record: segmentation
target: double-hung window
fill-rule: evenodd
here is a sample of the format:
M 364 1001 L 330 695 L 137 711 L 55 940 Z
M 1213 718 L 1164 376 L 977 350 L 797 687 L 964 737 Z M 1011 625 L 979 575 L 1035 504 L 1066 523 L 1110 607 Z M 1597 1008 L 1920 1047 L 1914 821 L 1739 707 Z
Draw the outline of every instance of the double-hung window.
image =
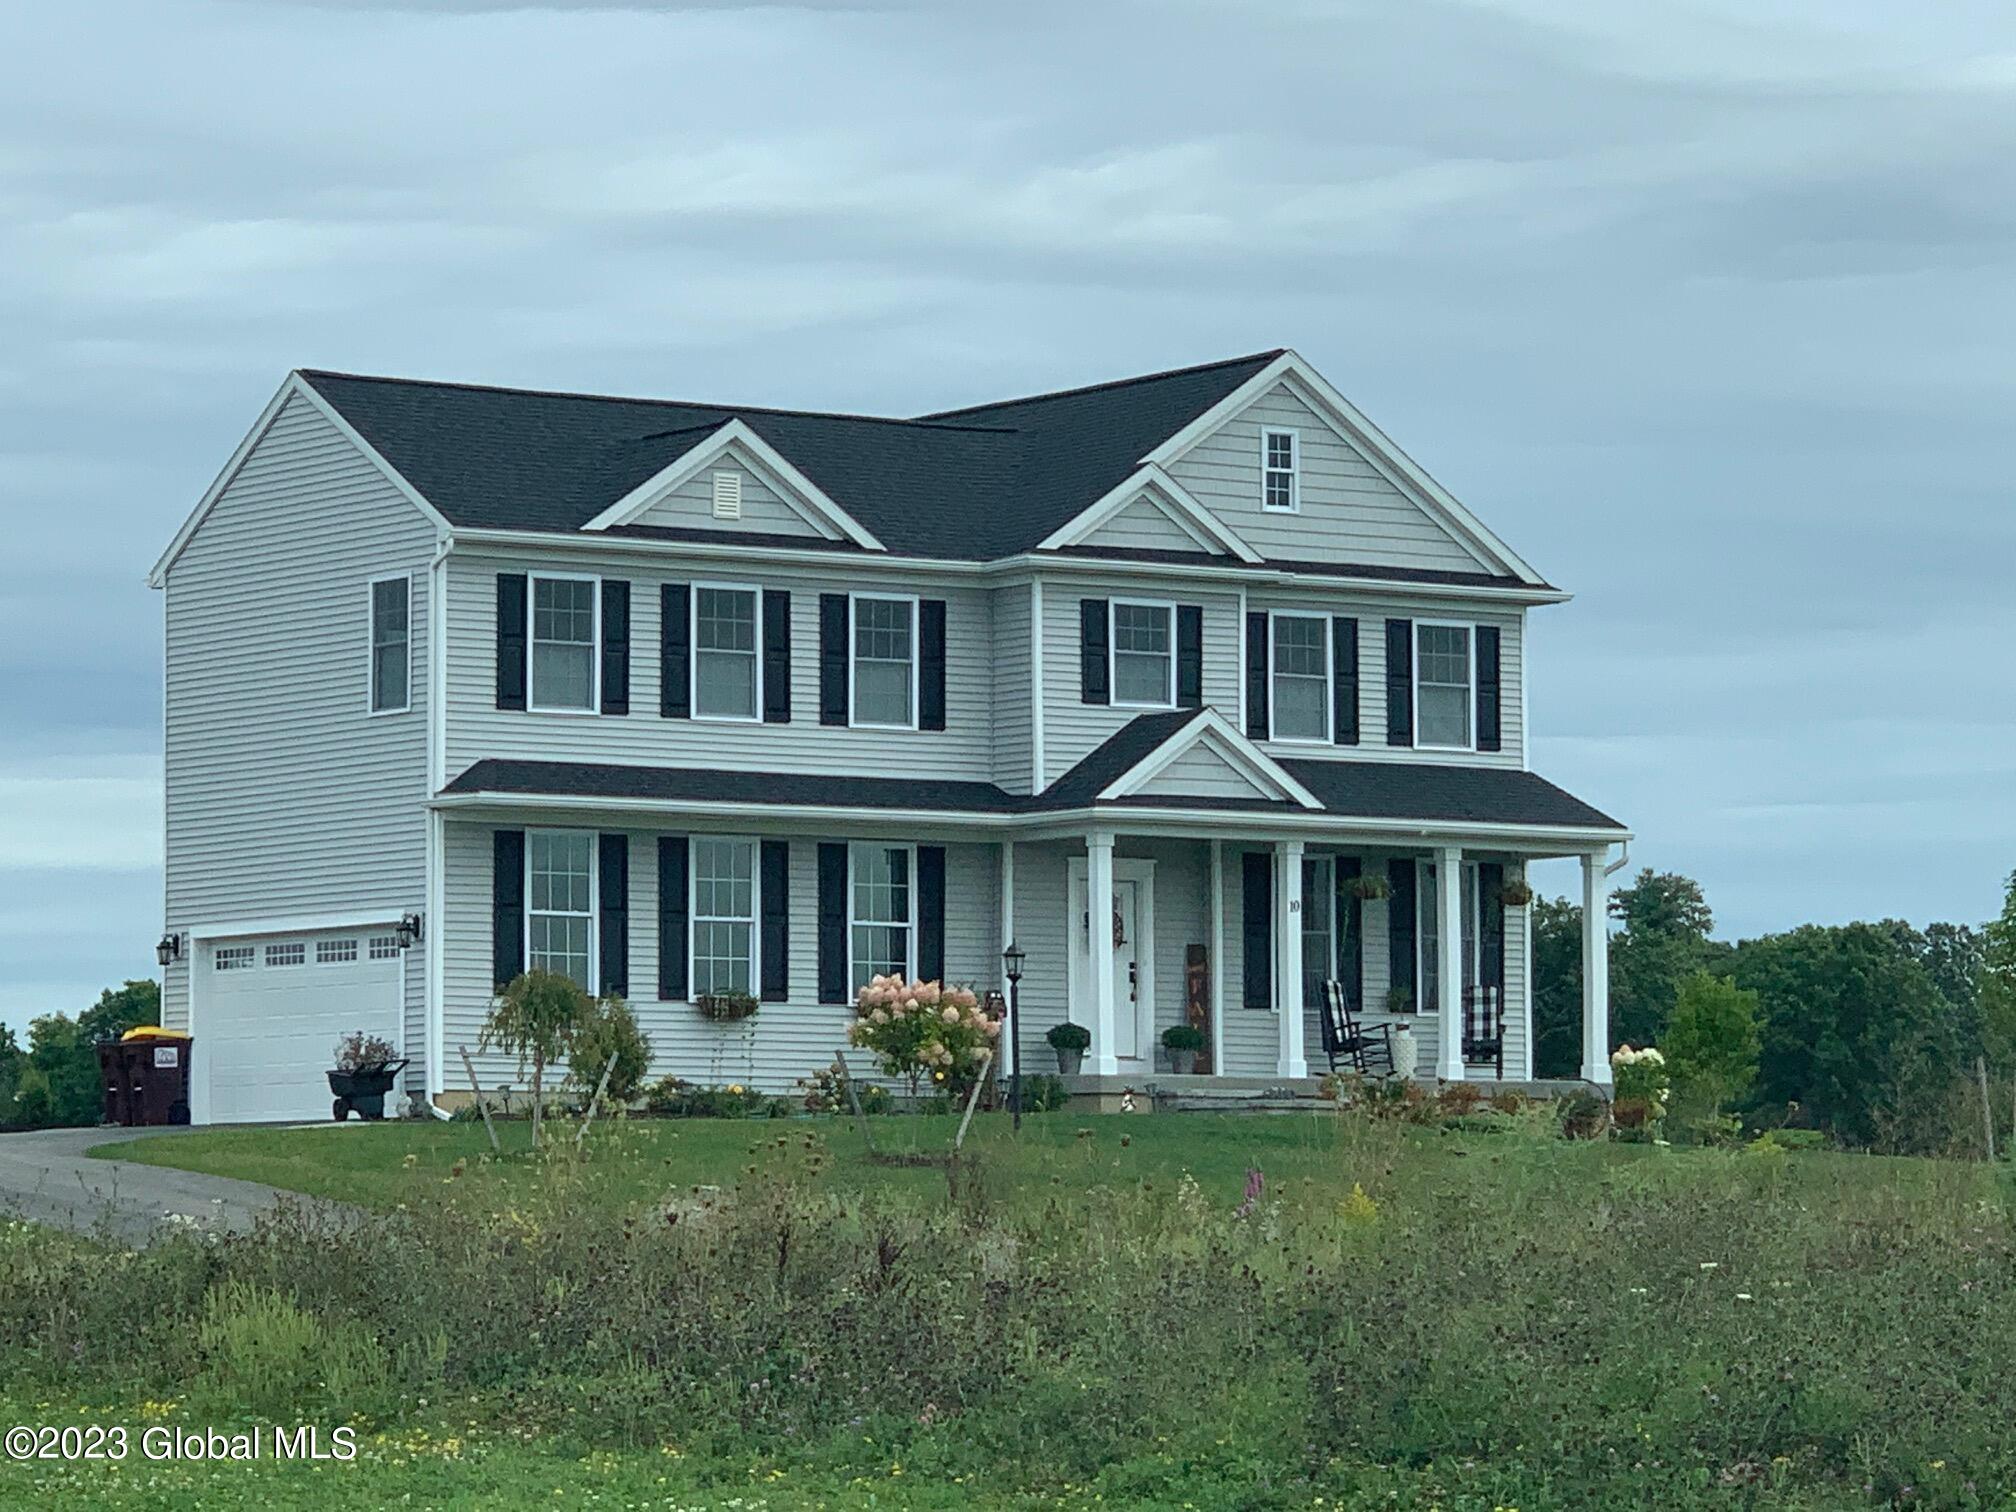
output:
M 695 717 L 734 720 L 757 720 L 760 709 L 759 595 L 755 588 L 697 585 L 693 594 L 693 667 L 692 710 Z
M 1113 600 L 1111 606 L 1112 685 L 1111 702 L 1116 707 L 1171 708 L 1175 707 L 1174 668 L 1174 605 Z
M 1416 621 L 1416 678 L 1415 689 L 1419 746 L 1431 748 L 1470 750 L 1473 746 L 1472 716 L 1474 680 L 1474 635 L 1469 625 Z
M 1418 862 L 1416 891 L 1419 1001 L 1414 1005 L 1417 1011 L 1429 1013 L 1440 1011 L 1440 984 L 1439 904 L 1436 862 Z M 1476 863 L 1462 863 L 1459 885 L 1460 890 L 1462 986 L 1476 985 L 1479 975 L 1479 871 Z
M 370 585 L 369 709 L 371 713 L 401 712 L 409 708 L 410 658 L 410 578 L 404 575 L 373 580 Z
M 875 975 L 915 976 L 915 890 L 912 884 L 914 850 L 903 845 L 857 844 L 850 847 L 850 906 L 851 984 L 856 993 Z
M 1335 938 L 1335 884 L 1334 859 L 1328 856 L 1304 857 L 1302 865 L 1302 908 L 1301 915 L 1304 1004 L 1310 1007 L 1321 1006 L 1324 983 L 1337 974 L 1338 944 Z
M 1298 450 L 1299 443 L 1296 431 L 1281 429 L 1263 429 L 1262 434 L 1262 459 L 1263 507 L 1273 511 L 1293 512 L 1299 508 Z
M 691 843 L 692 992 L 696 996 L 755 992 L 755 958 L 757 909 L 754 841 L 695 837 Z
M 533 577 L 531 581 L 531 708 L 548 711 L 593 711 L 597 706 L 596 687 L 598 582 L 592 578 Z
M 917 603 L 916 599 L 857 595 L 852 598 L 852 724 L 859 726 L 908 729 L 917 728 Z
M 594 844 L 592 834 L 532 829 L 526 833 L 526 961 L 529 968 L 568 976 L 592 993 L 595 989 L 593 968 L 594 894 Z
M 1272 683 L 1271 735 L 1275 740 L 1329 741 L 1331 734 L 1331 675 L 1330 620 L 1324 616 L 1278 613 L 1270 616 Z

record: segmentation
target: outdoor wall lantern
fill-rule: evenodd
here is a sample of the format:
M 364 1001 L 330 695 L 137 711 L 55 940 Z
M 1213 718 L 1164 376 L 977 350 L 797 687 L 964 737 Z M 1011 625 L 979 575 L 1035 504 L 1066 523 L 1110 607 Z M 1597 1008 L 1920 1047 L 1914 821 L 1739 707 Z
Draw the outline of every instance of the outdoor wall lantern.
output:
M 181 956 L 181 936 L 176 933 L 168 933 L 163 936 L 157 944 L 156 951 L 158 963 L 164 968 Z
M 418 913 L 406 913 L 400 920 L 397 926 L 397 937 L 401 949 L 409 949 L 423 938 L 423 916 Z

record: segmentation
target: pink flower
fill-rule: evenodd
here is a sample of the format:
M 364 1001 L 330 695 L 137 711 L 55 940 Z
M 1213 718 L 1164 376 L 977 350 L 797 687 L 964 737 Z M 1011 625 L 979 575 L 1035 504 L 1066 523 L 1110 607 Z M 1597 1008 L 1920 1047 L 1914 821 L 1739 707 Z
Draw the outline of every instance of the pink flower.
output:
M 959 1023 L 960 1015 L 957 1009 L 949 1006 L 942 1010 L 941 1021 L 948 1025 L 955 1025 Z
M 923 983 L 917 994 L 920 1001 L 928 1005 L 935 1005 L 940 1001 L 942 990 L 939 984 L 935 982 Z
M 990 1038 L 998 1037 L 1001 1027 L 1000 1023 L 989 1020 L 984 1023 L 983 1032 Z

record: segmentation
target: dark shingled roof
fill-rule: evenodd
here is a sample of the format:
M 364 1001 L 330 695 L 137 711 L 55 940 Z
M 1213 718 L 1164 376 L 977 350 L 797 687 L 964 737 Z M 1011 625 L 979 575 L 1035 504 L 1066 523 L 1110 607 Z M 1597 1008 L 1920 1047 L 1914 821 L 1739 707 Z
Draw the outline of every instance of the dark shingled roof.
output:
M 935 811 L 985 816 L 1072 810 L 1094 806 L 1096 794 L 1199 712 L 1146 715 L 1130 723 L 1040 796 L 1019 796 L 984 782 L 489 759 L 477 763 L 447 785 L 448 795 L 489 794 Z M 1499 824 L 1624 830 L 1621 824 L 1529 771 L 1404 762 L 1295 760 L 1280 763 L 1322 801 L 1328 814 L 1354 819 Z M 1137 796 L 1099 803 L 1102 808 L 1184 807 L 1280 813 L 1283 803 L 1261 800 Z
M 1279 349 L 1220 362 L 957 412 L 901 419 L 506 389 L 304 370 L 302 376 L 453 525 L 572 532 L 734 418 L 746 423 L 893 553 L 981 562 L 1029 549 L 1131 474 L 1142 456 L 1282 355 Z

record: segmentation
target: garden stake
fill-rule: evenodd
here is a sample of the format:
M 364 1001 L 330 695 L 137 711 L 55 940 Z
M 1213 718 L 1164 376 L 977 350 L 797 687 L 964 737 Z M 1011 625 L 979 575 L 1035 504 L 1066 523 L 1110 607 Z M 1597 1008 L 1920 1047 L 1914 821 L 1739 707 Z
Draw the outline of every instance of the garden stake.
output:
M 465 1045 L 459 1047 L 466 1072 L 494 1154 L 502 1154 L 481 1087 L 476 1075 L 469 1053 Z
M 872 1128 L 858 1096 L 852 1075 L 844 1057 L 844 1052 L 836 1051 L 836 1063 L 840 1066 L 849 1101 L 861 1129 L 866 1147 L 871 1158 L 877 1154 Z
M 577 1150 L 581 1147 L 594 1117 L 618 1058 L 613 1052 L 598 1083 L 593 1097 L 584 1114 L 581 1126 L 577 1132 L 575 1144 Z
M 953 1147 L 955 1154 L 960 1150 L 974 1114 L 978 1099 L 993 1061 L 993 1053 L 990 1049 L 985 1055 L 981 1064 L 962 1119 L 956 1134 Z

